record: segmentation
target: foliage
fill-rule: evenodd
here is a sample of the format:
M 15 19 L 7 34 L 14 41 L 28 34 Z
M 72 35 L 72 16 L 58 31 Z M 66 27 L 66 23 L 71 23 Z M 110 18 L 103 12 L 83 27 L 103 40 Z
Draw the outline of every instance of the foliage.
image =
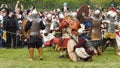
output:
M 92 58 L 95 59 L 91 62 L 73 62 L 68 58 L 57 58 L 59 57 L 59 53 L 54 50 L 52 49 L 54 48 L 43 48 L 43 54 L 44 60 L 39 60 L 39 58 L 37 50 L 35 48 L 34 61 L 32 62 L 30 62 L 26 60 L 29 57 L 28 50 L 27 48 L 19 49 L 9 49 L 1 48 L 0 51 L 0 68 L 118 68 L 120 67 L 119 62 L 120 64 L 120 60 L 119 56 L 115 55 L 113 48 L 111 48 L 109 47 L 105 53 L 106 54 L 97 57 L 95 56 Z
M 107 7 L 112 3 L 117 4 L 115 5 L 119 5 L 120 4 L 120 0 L 21 0 L 23 5 L 24 5 L 25 8 L 28 8 L 34 5 L 37 6 L 38 9 L 45 9 L 43 8 L 48 9 L 52 9 L 61 8 L 62 7 L 64 2 L 67 2 L 69 7 L 71 10 L 79 8 L 82 4 L 88 4 L 92 6 L 92 8 L 95 8 L 95 6 L 101 6 L 105 8 L 109 8 Z M 9 7 L 14 7 L 17 1 L 18 0 L 1 0 L 0 3 L 2 4 L 3 3 L 7 3 Z

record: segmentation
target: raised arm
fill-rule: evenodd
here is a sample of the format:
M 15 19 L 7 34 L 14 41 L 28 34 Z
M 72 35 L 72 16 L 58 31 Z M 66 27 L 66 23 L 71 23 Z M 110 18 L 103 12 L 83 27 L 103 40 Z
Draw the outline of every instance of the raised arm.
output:
M 24 7 L 22 3 L 20 3 L 22 13 L 24 11 Z
M 20 1 L 17 1 L 16 5 L 15 6 L 15 13 L 17 11 L 18 7 L 18 5 Z

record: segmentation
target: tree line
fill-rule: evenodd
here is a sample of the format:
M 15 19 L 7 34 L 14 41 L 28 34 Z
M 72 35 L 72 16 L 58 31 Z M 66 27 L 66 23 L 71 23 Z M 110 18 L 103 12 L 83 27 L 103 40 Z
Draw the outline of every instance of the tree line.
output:
M 91 6 L 93 8 L 95 8 L 95 6 L 102 6 L 104 8 L 109 8 L 107 7 L 111 5 L 110 4 L 114 3 L 116 5 L 120 5 L 120 0 L 20 0 L 26 9 L 27 8 L 28 8 L 32 6 L 35 6 L 39 9 L 52 9 L 61 8 L 62 7 L 64 2 L 67 2 L 68 6 L 71 10 L 79 8 L 82 4 L 87 4 Z M 17 1 L 18 0 L 1 0 L 0 3 L 1 4 L 5 3 L 8 4 L 9 7 L 14 7 Z

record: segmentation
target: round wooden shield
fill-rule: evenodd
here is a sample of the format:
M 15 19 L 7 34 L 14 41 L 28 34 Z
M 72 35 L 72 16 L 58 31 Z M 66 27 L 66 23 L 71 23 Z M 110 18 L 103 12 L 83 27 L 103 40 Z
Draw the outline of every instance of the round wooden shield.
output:
M 70 39 L 68 42 L 67 46 L 67 50 L 70 58 L 71 60 L 76 62 L 77 60 L 77 55 L 76 55 L 74 51 L 73 53 L 73 48 L 76 44 L 74 40 Z
M 27 23 L 28 19 L 25 18 L 22 22 L 21 27 L 21 31 L 24 37 L 28 39 L 30 36 L 30 29 L 27 31 L 25 31 L 25 27 Z
M 93 20 L 92 23 L 92 29 L 90 33 L 90 37 L 92 41 L 99 40 L 101 40 L 101 21 L 99 20 Z

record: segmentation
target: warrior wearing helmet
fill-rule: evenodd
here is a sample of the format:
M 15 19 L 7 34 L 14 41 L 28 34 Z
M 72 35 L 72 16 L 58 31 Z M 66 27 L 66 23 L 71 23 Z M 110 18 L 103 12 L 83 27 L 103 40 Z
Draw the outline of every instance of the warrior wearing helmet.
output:
M 118 54 L 118 47 L 116 43 L 115 37 L 116 37 L 115 33 L 116 25 L 115 23 L 117 18 L 117 12 L 115 8 L 114 7 L 110 7 L 108 10 L 107 14 L 107 18 L 109 21 L 107 24 L 107 28 L 105 34 L 104 32 L 104 37 L 102 41 L 102 51 L 103 53 L 109 44 L 110 42 L 112 47 L 113 46 L 115 50 L 115 53 Z M 107 43 L 105 42 L 107 41 Z M 108 42 L 108 40 L 109 40 L 109 41 Z M 106 43 L 106 46 L 105 44 Z
M 81 28 L 79 30 L 78 28 L 79 38 L 78 43 L 74 46 L 74 50 L 79 57 L 83 60 L 92 60 L 92 55 L 94 54 L 94 50 L 92 49 L 94 49 L 91 45 L 90 41 L 88 40 L 90 39 L 87 32 L 90 32 L 91 28 L 91 18 L 89 16 L 89 9 L 88 5 L 84 5 L 82 6 L 81 6 L 77 13 L 77 19 L 79 20 Z
M 30 58 L 27 60 L 32 61 L 33 61 L 34 48 L 37 48 L 39 53 L 40 60 L 43 60 L 42 53 L 42 47 L 43 43 L 42 38 L 39 32 L 40 32 L 41 28 L 42 30 L 46 28 L 45 27 L 43 23 L 42 21 L 41 23 L 41 20 L 38 15 L 36 10 L 35 8 L 32 12 L 31 10 L 31 17 L 30 17 L 32 24 L 30 27 L 30 37 L 28 41 L 28 46 Z

